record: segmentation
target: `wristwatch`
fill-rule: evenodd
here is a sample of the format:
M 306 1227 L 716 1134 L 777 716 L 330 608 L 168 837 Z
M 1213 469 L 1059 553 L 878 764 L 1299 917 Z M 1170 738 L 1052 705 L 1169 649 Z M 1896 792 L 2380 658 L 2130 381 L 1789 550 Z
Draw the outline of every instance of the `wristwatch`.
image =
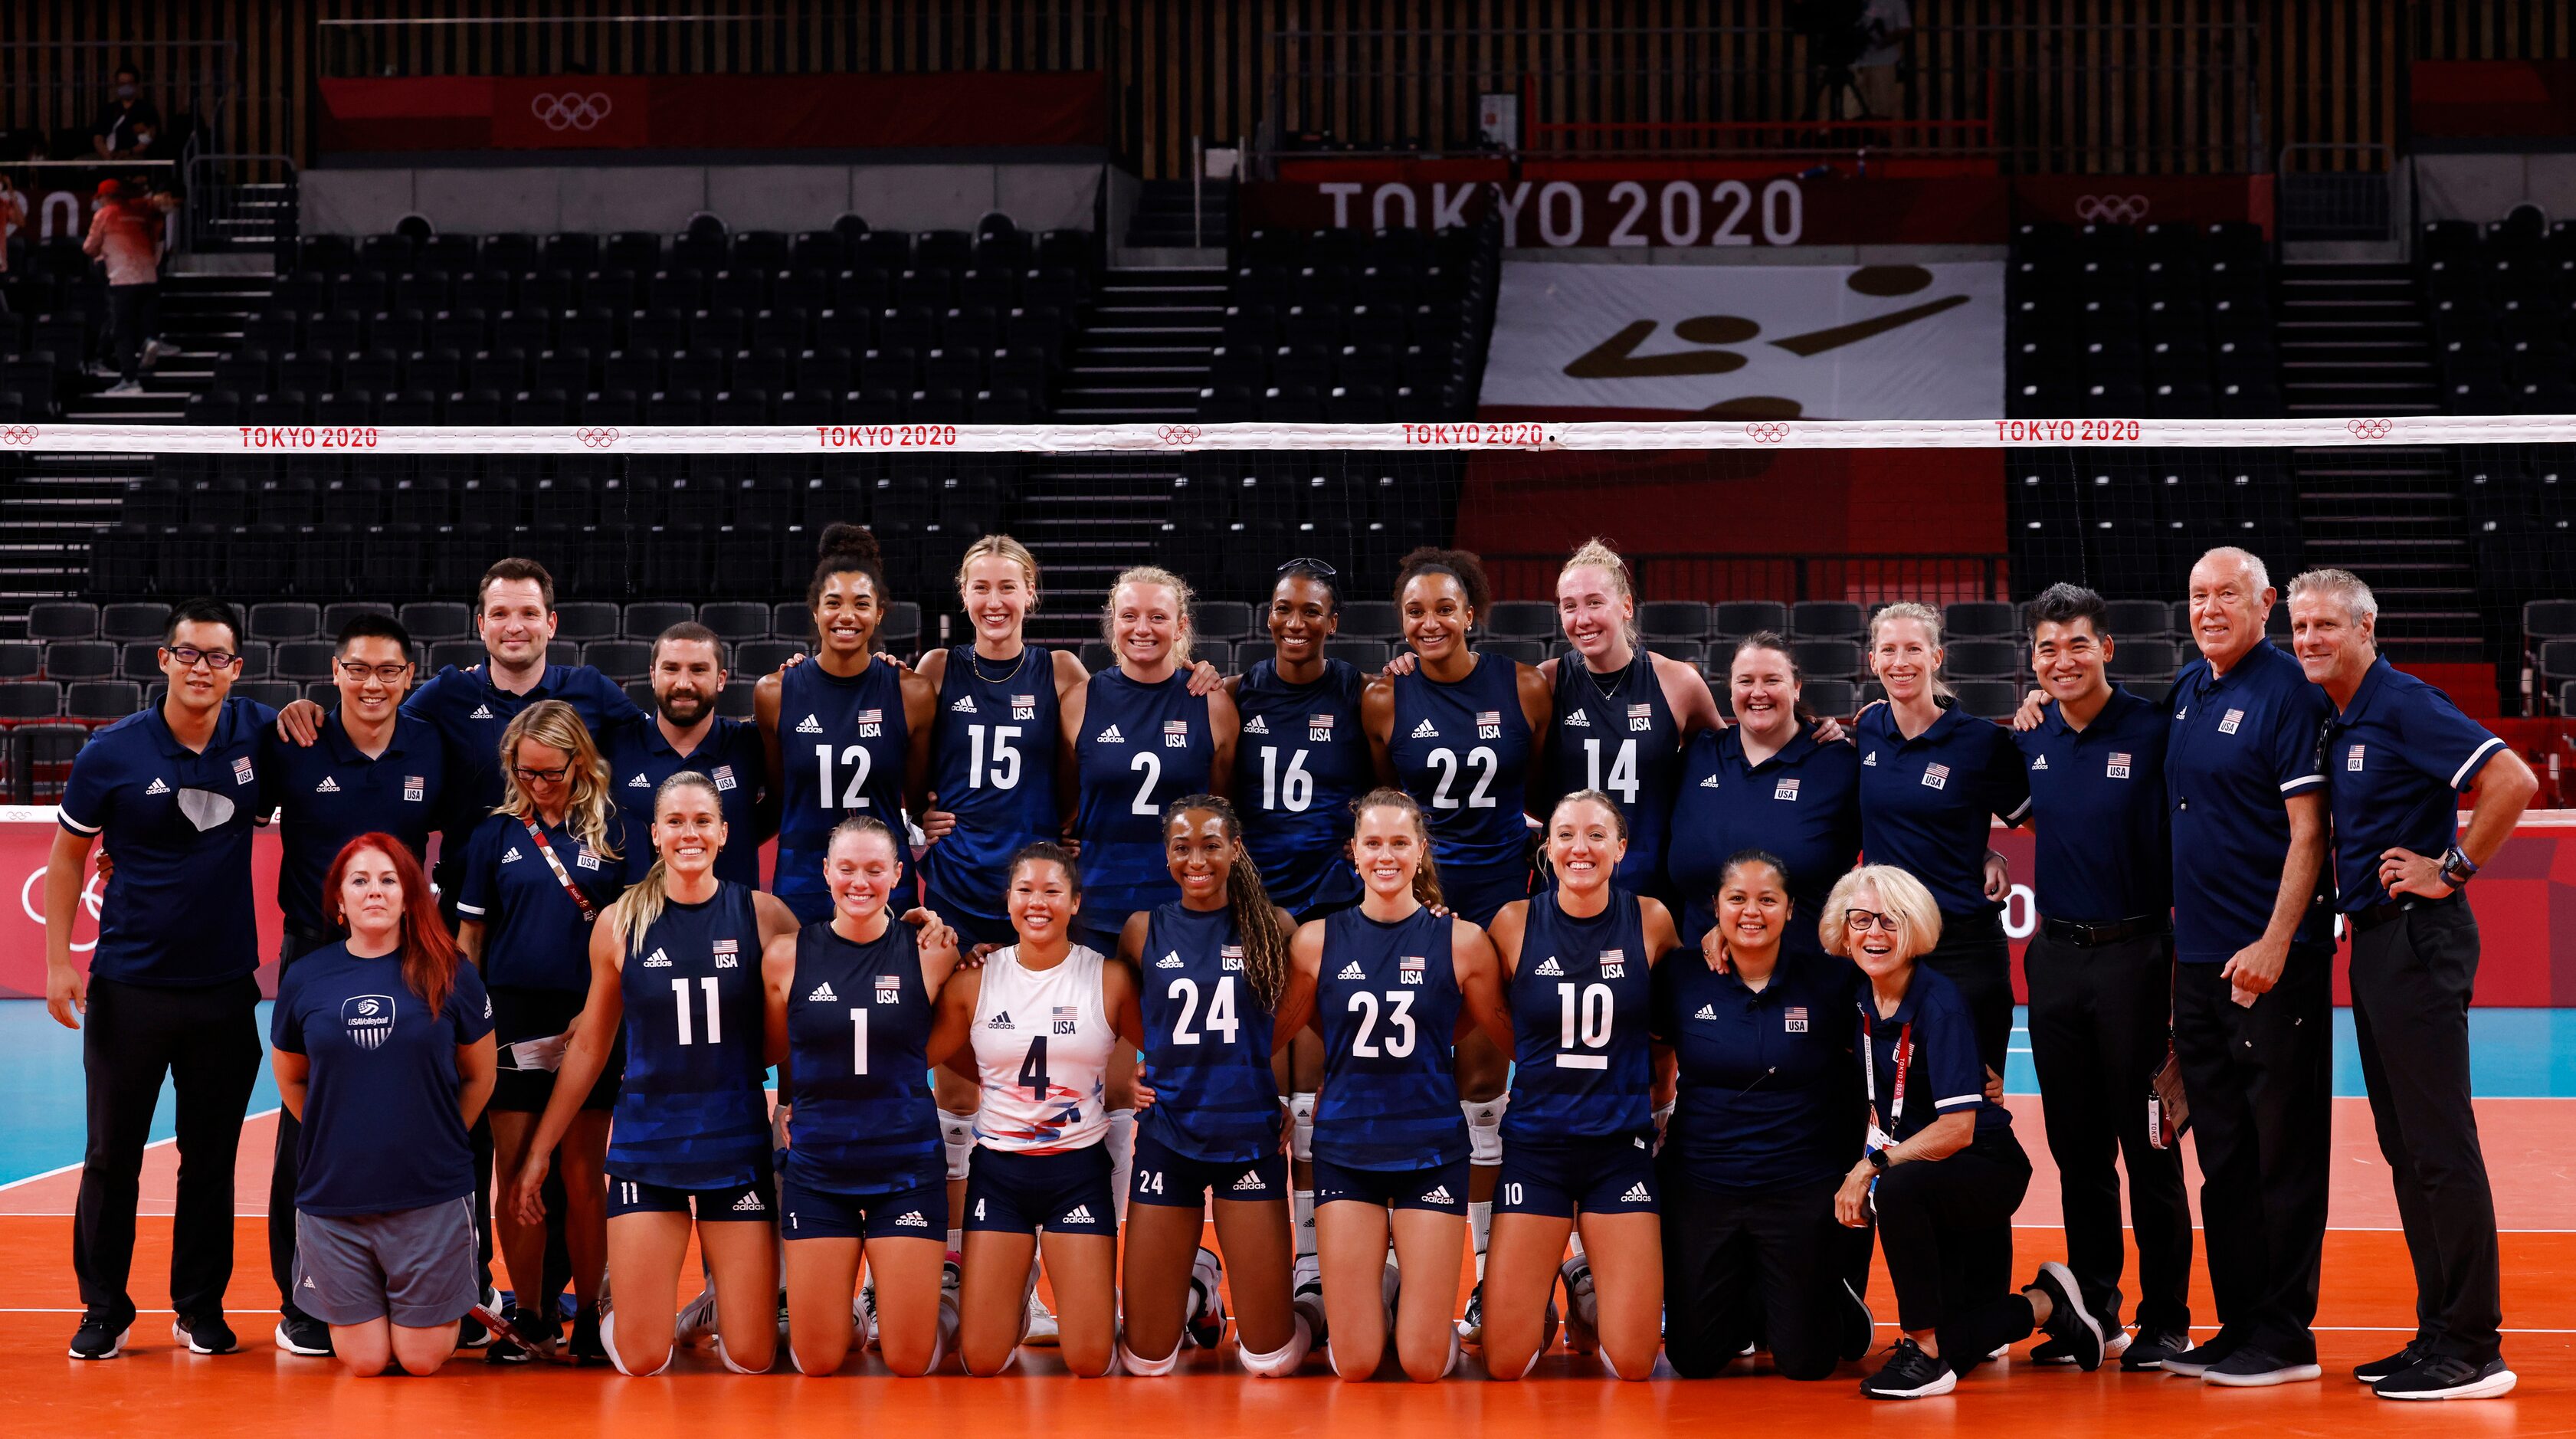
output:
M 2455 844 L 2447 850 L 2441 859 L 2439 872 L 2444 882 L 2456 891 L 2463 888 L 2479 871 L 2479 867 Z
M 1882 1173 L 1888 1170 L 1892 1163 L 1885 1148 L 1875 1148 L 1867 1151 L 1867 1159 L 1873 1169 Z

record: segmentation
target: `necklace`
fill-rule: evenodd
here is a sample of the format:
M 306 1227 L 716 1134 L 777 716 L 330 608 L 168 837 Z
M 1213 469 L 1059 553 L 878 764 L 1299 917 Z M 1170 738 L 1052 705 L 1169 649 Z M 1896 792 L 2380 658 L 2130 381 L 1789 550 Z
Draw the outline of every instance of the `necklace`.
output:
M 1015 677 L 1025 665 L 1030 651 L 1024 643 L 1018 655 L 1014 657 L 1007 669 L 997 675 L 986 673 L 979 652 L 971 645 L 966 647 L 973 673 L 978 681 L 990 685 L 997 685 L 1006 683 Z
M 1587 666 L 1585 671 L 1599 695 L 1606 700 L 1616 694 L 1625 682 L 1629 670 L 1624 668 L 1606 673 L 1591 670 Z

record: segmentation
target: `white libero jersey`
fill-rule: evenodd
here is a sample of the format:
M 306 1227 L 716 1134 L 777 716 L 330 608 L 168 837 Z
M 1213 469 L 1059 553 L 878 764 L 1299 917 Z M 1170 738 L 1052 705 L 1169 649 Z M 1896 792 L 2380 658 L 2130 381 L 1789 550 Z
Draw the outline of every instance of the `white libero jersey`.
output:
M 978 1143 L 999 1150 L 1036 1154 L 1074 1150 L 1100 1143 L 1105 1134 L 1104 1073 L 1115 1039 L 1105 1012 L 1102 977 L 1105 961 L 1098 951 L 1076 944 L 1060 964 L 1037 972 L 1020 966 L 1017 945 L 994 952 L 985 962 L 970 1034 L 983 1091 L 973 1130 Z

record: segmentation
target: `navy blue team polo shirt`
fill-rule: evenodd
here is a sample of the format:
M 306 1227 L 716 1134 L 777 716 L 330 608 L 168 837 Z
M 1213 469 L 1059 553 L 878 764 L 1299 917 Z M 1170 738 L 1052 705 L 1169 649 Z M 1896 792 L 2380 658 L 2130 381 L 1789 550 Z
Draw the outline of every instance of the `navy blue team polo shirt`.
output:
M 1747 764 L 1739 728 L 1698 732 L 1684 744 L 1680 784 L 1673 808 L 1667 870 L 1682 901 L 1681 940 L 1693 948 L 1715 921 L 1711 905 L 1728 857 L 1745 848 L 1761 848 L 1783 861 L 1794 910 L 1785 944 L 1800 952 L 1821 953 L 1814 922 L 1834 882 L 1856 863 L 1861 847 L 1859 753 L 1850 742 L 1821 745 L 1803 728 L 1775 754 L 1759 764 Z
M 1734 973 L 1715 973 L 1697 950 L 1676 951 L 1653 969 L 1649 1015 L 1651 1038 L 1673 1050 L 1678 1064 L 1678 1095 L 1664 1153 L 1694 1185 L 1737 1191 L 1828 1182 L 1845 1172 L 1859 1155 L 1863 1132 L 1856 1105 L 1860 1090 L 1851 1006 L 1862 983 L 1858 970 L 1846 959 L 1784 950 L 1769 982 L 1756 992 Z
M 1984 1098 L 1985 1068 L 1978 1052 L 1974 1019 L 1954 981 L 1918 963 L 1913 969 L 1906 993 L 1894 1014 L 1881 1019 L 1866 979 L 1860 985 L 1857 1002 L 1872 1050 L 1875 1114 L 1883 1124 L 1893 1116 L 1889 1137 L 1900 1143 L 1929 1126 L 1936 1118 L 1953 1113 L 1974 1112 L 1979 1133 L 2010 1126 L 2009 1110 Z M 1904 1039 L 1911 1039 L 1903 1110 L 1896 1109 L 1897 1048 Z
M 2058 701 L 2047 702 L 2039 726 L 2013 736 L 2025 760 L 2036 832 L 2034 893 L 2039 914 L 2057 920 L 2097 924 L 2167 914 L 2171 904 L 2171 848 L 2167 832 L 2163 778 L 2165 739 L 2170 723 L 2162 707 L 2115 685 L 2104 708 L 2080 732 L 2066 721 Z
M 1892 706 L 1880 705 L 1860 717 L 1857 725 L 1863 841 L 1867 861 L 1905 869 L 1927 887 L 1944 915 L 1994 913 L 2001 906 L 1984 895 L 1984 860 L 1990 837 L 1989 815 L 2017 825 L 2029 806 L 2029 794 L 2019 754 L 2008 728 L 1948 708 L 1921 734 L 1908 741 L 1897 728 Z
M 2437 859 L 2456 841 L 2457 797 L 2504 747 L 2504 741 L 2465 716 L 2441 690 L 2377 657 L 2345 710 L 2328 725 L 2323 764 L 2333 822 L 2338 905 L 2346 912 L 2358 911 L 2392 899 L 2378 877 L 2380 856 L 2394 846 Z
M 464 871 L 457 905 L 460 917 L 486 925 L 480 960 L 486 982 L 490 987 L 587 992 L 591 977 L 589 947 L 592 929 L 516 814 L 489 814 L 475 830 L 464 852 Z M 546 840 L 566 873 L 590 899 L 594 914 L 605 910 L 626 888 L 628 857 L 635 847 L 621 811 L 611 810 L 608 837 L 618 852 L 614 858 L 589 849 L 564 825 L 543 825 Z M 527 1036 L 503 1035 L 504 1043 Z
M 262 735 L 275 721 L 275 711 L 244 698 L 227 698 L 202 753 L 181 746 L 157 705 L 100 729 L 76 755 L 58 812 L 59 823 L 77 836 L 102 836 L 115 864 L 100 905 L 100 938 L 89 963 L 92 976 L 139 985 L 173 987 L 210 986 L 254 974 L 259 962 L 252 876 L 252 829 L 274 798 L 263 788 Z
M 2309 683 L 2296 660 L 2267 640 L 2259 640 L 2224 677 L 2214 676 L 2205 657 L 2185 665 L 2171 692 L 2165 775 L 2172 849 L 2177 959 L 2186 963 L 2223 963 L 2262 937 L 2275 905 L 2290 835 L 2285 799 L 2318 790 L 2325 782 L 2315 756 L 2331 705 L 2323 690 Z M 2294 946 L 2329 943 L 2331 920 L 2325 900 L 2330 877 L 2321 873 L 2317 895 L 2293 936 Z
M 608 728 L 642 715 L 626 692 L 597 669 L 586 665 L 548 665 L 540 685 L 521 695 L 501 690 L 491 684 L 487 664 L 464 669 L 444 668 L 405 699 L 403 712 L 426 721 L 440 736 L 447 762 L 448 791 L 441 859 L 450 862 L 462 854 L 474 829 L 502 799 L 503 789 L 498 748 L 509 723 L 521 710 L 545 699 L 559 699 L 573 706 L 597 742 Z
M 455 1051 L 493 1032 L 492 1005 L 474 965 L 460 962 L 444 1005 L 433 1013 L 403 979 L 399 953 L 375 958 L 354 958 L 343 942 L 312 951 L 284 972 L 270 1023 L 274 1048 L 306 1056 L 311 1066 L 299 1144 L 298 1210 L 324 1216 L 398 1212 L 462 1199 L 474 1193 L 474 1159 L 458 1101 L 461 1082 Z
M 314 745 L 302 746 L 266 730 L 264 759 L 282 818 L 278 903 L 289 926 L 324 935 L 341 928 L 331 920 L 321 890 L 332 863 L 349 840 L 373 830 L 390 834 L 425 862 L 428 840 L 438 819 L 445 772 L 443 745 L 426 721 L 399 712 L 385 751 L 373 759 L 355 747 L 336 708 L 323 718 Z
M 759 890 L 759 849 L 776 825 L 773 817 L 764 831 L 763 816 L 775 814 L 758 803 L 766 774 L 766 758 L 757 723 L 718 716 L 695 750 L 684 757 L 673 748 L 657 720 L 648 716 L 611 727 L 602 746 L 611 773 L 610 794 L 626 817 L 628 832 L 634 839 L 627 872 L 639 880 L 654 859 L 650 837 L 653 796 L 664 781 L 687 769 L 705 774 L 715 783 L 729 836 L 715 863 L 716 878 Z

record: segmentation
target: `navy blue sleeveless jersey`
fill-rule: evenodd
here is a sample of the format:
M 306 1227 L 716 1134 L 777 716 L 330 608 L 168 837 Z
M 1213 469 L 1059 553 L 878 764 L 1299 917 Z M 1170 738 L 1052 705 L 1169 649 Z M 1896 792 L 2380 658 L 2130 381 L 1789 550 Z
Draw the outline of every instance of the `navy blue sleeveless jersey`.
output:
M 1678 724 L 1669 707 L 1649 652 L 1639 649 L 1628 667 L 1611 675 L 1595 675 L 1572 653 L 1558 658 L 1548 750 L 1546 804 L 1582 788 L 1598 790 L 1618 801 L 1629 828 L 1628 848 L 1616 875 L 1620 884 L 1638 893 L 1662 895 L 1666 889 L 1665 857 L 1682 757 Z
M 1431 829 L 1444 899 L 1456 913 L 1483 926 L 1503 904 L 1527 894 L 1530 848 L 1524 816 L 1534 741 L 1519 699 L 1516 663 L 1500 656 L 1483 655 L 1466 678 L 1453 684 L 1436 681 L 1419 672 L 1394 677 L 1389 753 L 1398 782 L 1422 805 Z
M 1061 823 L 1054 781 L 1059 712 L 1052 650 L 1025 644 L 1017 662 L 1003 667 L 977 657 L 971 644 L 949 649 L 933 725 L 929 786 L 938 809 L 956 816 L 956 826 L 923 854 L 924 902 L 976 942 L 1011 942 L 1011 931 L 1002 907 L 1009 858 L 1028 842 L 1059 837 Z M 1008 673 L 988 679 L 997 667 Z
M 947 1170 L 925 1053 L 934 1007 L 923 983 L 915 928 L 896 921 L 873 943 L 857 944 L 838 936 L 828 922 L 807 926 L 798 934 L 795 972 L 788 991 L 790 1141 L 784 1177 L 801 1187 L 827 1193 L 863 1195 L 897 1193 L 943 1181 Z
M 1244 678 L 1235 697 L 1240 719 L 1233 792 L 1249 847 L 1271 900 L 1301 919 L 1356 903 L 1361 889 L 1346 846 L 1353 826 L 1349 803 L 1372 786 L 1373 766 L 1359 711 L 1364 677 L 1346 661 L 1326 660 L 1324 676 L 1311 684 L 1291 685 L 1278 679 L 1273 661 L 1263 659 Z
M 770 1149 L 768 1107 L 763 1088 L 765 995 L 761 975 L 761 939 L 752 889 L 721 881 L 713 899 L 694 905 L 670 901 L 638 941 L 630 938 L 620 971 L 628 1058 L 613 1121 L 606 1168 L 621 1179 L 690 1190 L 724 1188 L 759 1178 Z
M 1453 921 L 1424 908 L 1396 924 L 1372 920 L 1355 907 L 1327 917 L 1316 996 L 1317 1023 L 1326 1045 L 1325 1072 L 1314 1125 L 1313 1150 L 1317 1158 L 1351 1169 L 1409 1171 L 1451 1163 L 1468 1157 L 1468 1138 L 1454 1073 L 1454 1040 L 1461 1003 L 1452 948 Z
M 1650 994 L 1650 970 L 1639 897 L 1618 885 L 1604 913 L 1586 920 L 1564 914 L 1552 887 L 1529 898 L 1520 955 L 1506 993 L 1516 1038 L 1510 1105 L 1504 1117 L 1505 1140 L 1556 1141 L 1580 1137 L 1615 1136 L 1652 1127 L 1651 1078 L 1647 1025 Z
M 860 812 L 881 820 L 894 832 L 902 868 L 890 907 L 898 914 L 912 906 L 913 867 L 903 810 L 909 738 L 899 670 L 889 662 L 874 659 L 855 677 L 835 677 L 811 661 L 787 670 L 781 678 L 778 731 L 783 777 L 783 794 L 773 890 L 804 922 L 828 919 L 832 903 L 823 873 L 830 832 L 847 815 Z
M 1077 828 L 1084 888 L 1083 929 L 1109 938 L 1108 952 L 1130 914 L 1178 898 L 1177 885 L 1169 878 L 1161 827 L 1162 808 L 1172 800 L 1209 789 L 1214 750 L 1207 697 L 1188 695 L 1186 670 L 1155 684 L 1142 684 L 1112 668 L 1089 678 L 1083 727 L 1074 744 L 1079 776 Z
M 1193 911 L 1176 902 L 1157 906 L 1150 915 L 1141 962 L 1141 1008 L 1146 1040 L 1140 1055 L 1158 1097 L 1139 1119 L 1145 1134 L 1180 1155 L 1213 1164 L 1249 1164 L 1279 1150 L 1281 1108 L 1272 1067 L 1273 1017 L 1246 979 L 1244 950 L 1231 910 Z

